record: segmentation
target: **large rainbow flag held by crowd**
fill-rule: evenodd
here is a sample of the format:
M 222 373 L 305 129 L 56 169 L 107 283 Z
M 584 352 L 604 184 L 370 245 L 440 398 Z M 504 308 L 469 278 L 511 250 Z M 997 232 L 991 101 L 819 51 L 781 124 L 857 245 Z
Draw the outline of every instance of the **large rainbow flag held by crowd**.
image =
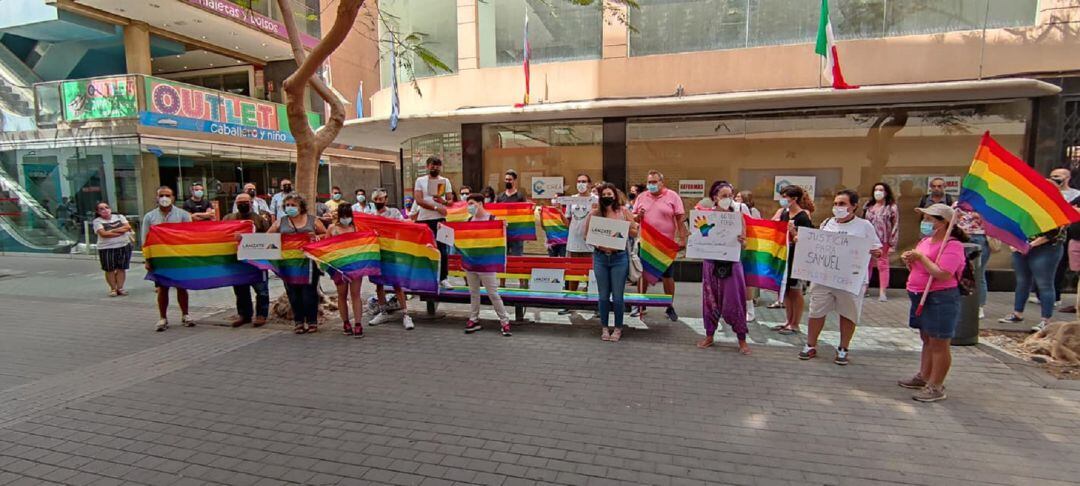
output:
M 788 255 L 787 235 L 788 223 L 784 222 L 757 219 L 744 215 L 744 222 L 746 234 L 746 243 L 741 256 L 745 278 L 745 282 L 748 287 L 752 287 L 780 292 L 786 272 Z
M 285 284 L 296 285 L 305 285 L 311 282 L 312 262 L 305 256 L 303 247 L 311 241 L 312 234 L 306 233 L 302 234 L 281 234 L 282 249 L 280 260 L 251 260 L 247 262 L 260 269 L 273 271 Z
M 379 242 L 376 234 L 371 231 L 358 231 L 338 235 L 315 242 L 308 243 L 302 248 L 306 256 L 339 272 L 349 281 L 357 281 L 365 276 L 379 275 L 381 268 L 381 259 Z
M 981 216 L 987 234 L 1025 253 L 1029 250 L 1028 238 L 1079 221 L 1080 214 L 1066 202 L 1060 191 L 1028 165 L 1002 147 L 986 131 L 967 175 L 962 182 L 958 204 L 963 209 L 976 212 Z
M 546 240 L 549 245 L 558 244 L 567 244 L 568 238 L 568 229 L 560 209 L 555 207 L 543 207 L 541 210 L 541 222 L 546 235 Z
M 493 221 L 484 221 L 449 223 L 444 223 L 454 230 L 454 245 L 462 257 L 462 268 L 467 271 L 480 273 L 493 272 L 504 272 L 506 268 L 506 222 L 495 220 Z
M 209 222 L 165 223 L 152 226 L 149 230 L 142 251 L 151 269 L 145 278 L 163 286 L 194 290 L 199 290 L 241 285 L 249 285 L 262 281 L 266 276 L 258 269 L 237 260 L 238 235 L 255 231 L 250 221 Z
M 467 221 L 469 217 L 468 210 L 468 203 L 465 201 L 461 201 L 450 204 L 446 206 L 447 211 L 446 220 L 449 222 L 460 222 Z
M 405 221 L 394 220 L 370 215 L 354 216 L 354 223 L 360 231 L 374 231 L 378 238 L 380 253 L 380 274 L 370 278 L 377 284 L 393 286 L 415 291 L 438 291 L 440 254 L 435 244 L 434 236 L 426 225 Z
M 533 203 L 523 202 L 525 203 L 499 203 L 485 204 L 485 210 L 497 219 L 507 222 L 507 241 L 519 241 L 536 240 L 536 224 Z
M 661 280 L 663 273 L 668 269 L 675 259 L 679 250 L 679 245 L 673 240 L 646 223 L 642 222 L 639 234 L 639 255 L 643 269 L 643 275 L 650 284 Z

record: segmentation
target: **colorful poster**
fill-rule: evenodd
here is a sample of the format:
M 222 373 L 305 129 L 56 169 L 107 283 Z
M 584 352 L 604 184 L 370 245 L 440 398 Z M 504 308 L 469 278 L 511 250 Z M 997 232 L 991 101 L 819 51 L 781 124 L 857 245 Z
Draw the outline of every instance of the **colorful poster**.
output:
M 138 111 L 137 90 L 137 77 L 117 76 L 113 77 L 75 80 L 60 83 L 61 95 L 64 106 L 64 119 L 68 122 L 135 117 Z
M 284 105 L 269 102 L 156 78 L 145 77 L 146 111 L 141 114 L 140 121 L 142 125 L 285 143 L 296 143 L 291 133 Z M 314 113 L 308 113 L 309 122 L 313 128 L 321 124 L 319 116 Z
M 690 216 L 690 235 L 688 239 L 686 255 L 689 258 L 696 258 L 720 261 L 728 261 L 733 262 L 740 261 L 742 248 L 739 238 L 743 233 L 743 222 L 742 213 L 736 212 L 704 211 L 692 210 Z

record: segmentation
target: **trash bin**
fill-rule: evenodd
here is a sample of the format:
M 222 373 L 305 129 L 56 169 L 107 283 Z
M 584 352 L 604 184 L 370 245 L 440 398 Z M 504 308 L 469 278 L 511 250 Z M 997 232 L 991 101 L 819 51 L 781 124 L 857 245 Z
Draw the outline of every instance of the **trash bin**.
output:
M 980 322 L 979 315 L 979 292 L 976 278 L 976 284 L 971 295 L 961 296 L 961 310 L 954 337 L 950 343 L 955 346 L 963 346 L 974 345 L 978 343 Z M 978 244 L 964 243 L 965 255 L 976 277 L 980 272 L 982 248 Z

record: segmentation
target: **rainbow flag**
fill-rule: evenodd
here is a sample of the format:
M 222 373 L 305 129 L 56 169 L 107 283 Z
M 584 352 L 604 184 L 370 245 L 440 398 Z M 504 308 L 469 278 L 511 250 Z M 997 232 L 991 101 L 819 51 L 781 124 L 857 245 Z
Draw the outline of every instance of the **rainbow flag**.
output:
M 462 257 L 462 268 L 467 271 L 481 273 L 496 272 L 504 272 L 506 268 L 506 222 L 494 220 L 486 221 L 444 223 L 454 230 L 454 245 Z
M 282 234 L 282 258 L 278 260 L 252 260 L 247 262 L 263 270 L 272 270 L 285 284 L 296 285 L 305 285 L 311 282 L 311 262 L 304 253 L 303 247 L 311 241 L 312 234 L 305 233 L 303 234 Z
M 467 208 L 468 207 L 467 202 L 461 201 L 463 202 L 456 202 L 446 206 L 447 209 L 446 222 L 463 222 L 468 220 L 469 216 Z
M 380 250 L 377 234 L 370 231 L 357 231 L 342 234 L 304 245 L 302 249 L 307 257 L 320 263 L 324 264 L 333 270 L 341 273 L 347 281 L 357 281 L 365 276 L 379 275 L 381 259 Z
M 788 253 L 787 237 L 788 223 L 784 222 L 758 219 L 743 215 L 746 234 L 746 242 L 741 257 L 745 278 L 746 286 L 780 292 L 786 273 Z
M 200 290 L 240 285 L 249 285 L 265 280 L 265 275 L 258 269 L 237 260 L 238 234 L 254 232 L 254 228 L 250 221 L 231 221 L 221 222 L 207 221 L 187 223 L 165 223 L 152 226 L 149 230 L 142 250 L 145 258 L 151 269 L 145 278 L 163 286 L 194 290 Z
M 536 223 L 533 203 L 526 202 L 522 203 L 499 203 L 485 204 L 484 209 L 498 220 L 507 221 L 507 241 L 516 241 L 536 240 Z
M 440 254 L 435 244 L 434 235 L 426 225 L 406 221 L 396 220 L 370 215 L 354 216 L 354 223 L 360 231 L 374 231 L 377 236 L 380 249 L 380 275 L 371 277 L 372 282 L 381 285 L 388 285 L 414 291 L 438 291 Z
M 562 244 L 566 244 L 568 239 L 568 227 L 566 224 L 561 211 L 555 207 L 541 207 L 541 218 L 542 226 L 545 232 L 548 245 Z
M 968 173 L 962 182 L 958 205 L 965 210 L 977 212 L 981 216 L 987 234 L 1025 253 L 1029 250 L 1028 238 L 1077 222 L 1080 218 L 1080 214 L 1066 202 L 1059 190 L 1025 163 L 1002 147 L 986 131 Z
M 650 284 L 661 280 L 663 274 L 673 262 L 679 250 L 679 245 L 673 240 L 664 235 L 643 221 L 639 233 L 639 256 L 641 260 L 643 269 L 643 275 Z

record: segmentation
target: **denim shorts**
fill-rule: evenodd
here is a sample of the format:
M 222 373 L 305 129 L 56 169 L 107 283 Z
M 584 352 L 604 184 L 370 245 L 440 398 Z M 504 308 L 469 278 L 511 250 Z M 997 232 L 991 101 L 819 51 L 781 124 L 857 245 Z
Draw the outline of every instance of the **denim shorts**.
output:
M 960 295 L 958 287 L 944 290 L 930 292 L 920 316 L 916 316 L 916 310 L 923 294 L 908 292 L 911 302 L 909 314 L 909 327 L 920 330 L 932 338 L 939 339 L 953 339 L 960 314 Z

